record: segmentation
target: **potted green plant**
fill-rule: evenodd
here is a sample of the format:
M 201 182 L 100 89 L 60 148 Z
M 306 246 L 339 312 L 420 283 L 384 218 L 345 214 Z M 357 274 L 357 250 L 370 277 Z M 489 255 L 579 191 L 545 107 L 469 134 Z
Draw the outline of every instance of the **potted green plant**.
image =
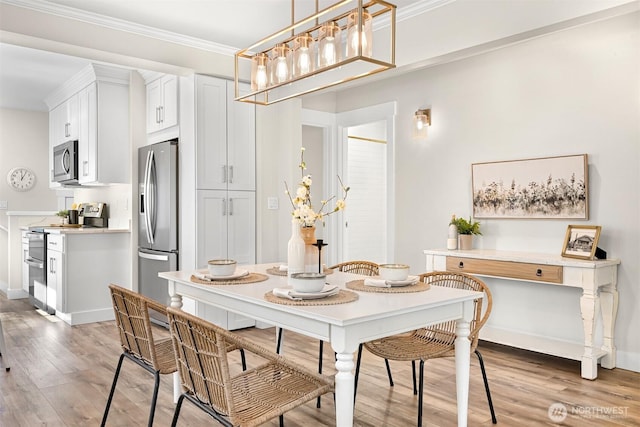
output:
M 472 245 L 473 235 L 481 235 L 480 227 L 480 223 L 476 221 L 472 221 L 471 217 L 467 220 L 461 217 L 453 217 L 450 224 L 455 225 L 458 232 L 459 244 L 459 249 L 464 250 L 468 250 L 472 249 Z
M 66 224 L 68 221 L 68 210 L 61 210 L 56 213 L 57 216 L 61 217 L 62 221 L 62 224 Z

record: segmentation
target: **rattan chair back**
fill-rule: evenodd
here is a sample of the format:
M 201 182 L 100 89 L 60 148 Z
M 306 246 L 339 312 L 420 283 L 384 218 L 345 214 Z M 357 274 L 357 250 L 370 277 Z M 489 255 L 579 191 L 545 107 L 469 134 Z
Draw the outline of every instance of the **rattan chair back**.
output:
M 259 425 L 321 395 L 333 390 L 332 379 L 313 373 L 275 353 L 257 345 L 235 334 L 206 321 L 177 309 L 169 308 L 168 313 L 171 334 L 178 365 L 183 391 L 174 416 L 174 424 L 177 420 L 182 399 L 186 397 L 221 422 L 233 425 L 252 426 Z M 232 375 L 227 357 L 227 349 L 231 347 L 241 348 L 260 357 L 265 362 L 257 367 Z
M 482 327 L 488 319 L 492 309 L 492 296 L 490 291 L 486 284 L 478 278 L 464 273 L 446 272 L 432 272 L 430 273 L 424 273 L 419 276 L 419 280 L 428 283 L 432 286 L 437 286 L 475 291 L 484 293 L 483 298 L 474 300 L 474 314 L 470 324 L 470 328 L 471 352 L 475 351 L 478 343 L 479 333 Z M 455 340 L 456 324 L 455 320 L 438 324 L 416 331 L 416 333 L 422 333 L 431 340 Z M 453 351 L 453 341 L 451 347 L 450 351 Z
M 329 268 L 332 269 L 337 269 L 338 271 L 371 276 L 375 276 L 379 274 L 379 268 L 378 264 L 368 261 L 357 260 L 355 261 L 349 261 L 337 264 Z
M 166 313 L 166 307 L 145 296 L 122 287 L 111 284 L 109 286 L 111 294 L 116 324 L 118 330 L 123 351 L 143 361 L 161 374 L 172 373 L 176 371 L 175 357 L 172 352 L 172 347 L 166 339 L 158 342 L 154 341 L 148 310 L 152 309 L 161 313 Z

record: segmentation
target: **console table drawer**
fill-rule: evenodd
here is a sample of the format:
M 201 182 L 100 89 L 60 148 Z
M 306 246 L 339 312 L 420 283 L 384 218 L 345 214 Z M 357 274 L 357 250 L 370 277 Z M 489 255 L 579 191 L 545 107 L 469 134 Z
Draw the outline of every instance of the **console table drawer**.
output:
M 531 281 L 536 281 L 556 283 L 563 283 L 563 267 L 561 266 L 529 263 L 478 259 L 447 256 L 446 263 L 447 271 L 460 272 L 480 274 L 501 277 Z

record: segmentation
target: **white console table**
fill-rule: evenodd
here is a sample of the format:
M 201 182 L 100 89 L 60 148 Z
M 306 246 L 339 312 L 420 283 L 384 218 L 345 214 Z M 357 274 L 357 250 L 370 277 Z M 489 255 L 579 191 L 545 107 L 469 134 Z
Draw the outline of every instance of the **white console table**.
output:
M 584 333 L 584 344 L 580 345 L 552 339 L 511 336 L 506 337 L 499 334 L 487 337 L 481 333 L 481 338 L 500 343 L 553 355 L 581 361 L 581 377 L 588 379 L 596 379 L 598 359 L 603 368 L 611 369 L 616 367 L 616 349 L 614 343 L 615 324 L 618 304 L 617 277 L 617 267 L 620 263 L 620 259 L 594 260 L 580 260 L 548 254 L 489 250 L 457 250 L 435 249 L 423 251 L 426 257 L 426 271 L 450 271 L 463 272 L 480 276 L 550 285 L 573 287 L 582 289 L 580 304 Z M 598 313 L 602 312 L 603 342 L 601 346 L 594 345 L 594 334 Z

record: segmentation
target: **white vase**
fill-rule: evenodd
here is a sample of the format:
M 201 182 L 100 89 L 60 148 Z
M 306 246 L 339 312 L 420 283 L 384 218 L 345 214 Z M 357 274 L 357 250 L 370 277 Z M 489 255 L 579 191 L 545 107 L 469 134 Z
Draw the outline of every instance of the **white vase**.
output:
M 287 269 L 289 278 L 292 274 L 297 273 L 304 272 L 305 262 L 305 243 L 301 236 L 299 221 L 293 220 L 292 223 L 292 227 L 291 236 L 288 242 Z

